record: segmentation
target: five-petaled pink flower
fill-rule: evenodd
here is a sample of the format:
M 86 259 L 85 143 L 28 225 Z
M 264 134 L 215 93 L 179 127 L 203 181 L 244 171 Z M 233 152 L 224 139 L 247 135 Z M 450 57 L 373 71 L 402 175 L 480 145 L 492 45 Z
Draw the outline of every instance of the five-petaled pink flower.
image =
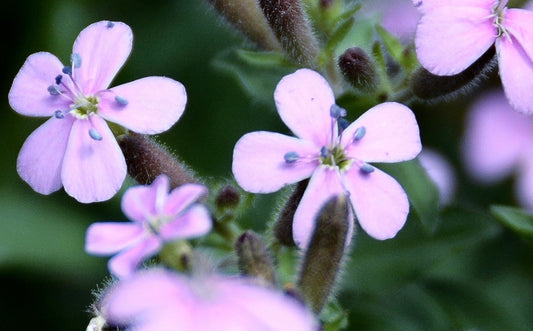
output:
M 122 200 L 122 210 L 132 222 L 101 222 L 92 224 L 87 230 L 85 250 L 89 253 L 99 255 L 107 255 L 119 253 L 109 260 L 108 268 L 114 275 L 123 278 L 132 274 L 142 261 L 151 256 L 155 255 L 162 247 L 164 242 L 201 236 L 209 232 L 212 227 L 212 221 L 207 207 L 195 202 L 207 193 L 207 189 L 203 185 L 193 184 L 185 184 L 169 192 L 169 178 L 165 175 L 159 175 L 150 186 L 136 186 L 128 189 L 125 193 Z
M 328 83 L 320 74 L 308 69 L 302 69 L 283 78 L 276 87 L 274 96 L 279 114 L 284 122 L 298 138 L 276 133 L 260 131 L 246 134 L 236 144 L 233 156 L 233 173 L 240 186 L 249 192 L 260 193 L 274 192 L 286 185 L 311 177 L 310 181 L 295 213 L 293 224 L 293 235 L 296 243 L 303 248 L 307 246 L 314 227 L 314 222 L 320 209 L 331 196 L 347 193 L 360 224 L 367 233 L 376 239 L 387 239 L 395 236 L 405 223 L 409 208 L 408 198 L 399 183 L 387 174 L 372 166 L 367 162 L 399 162 L 415 158 L 421 149 L 418 125 L 412 111 L 401 104 L 389 102 L 375 106 L 346 128 L 339 125 L 339 121 L 345 110 L 335 104 L 335 97 Z
M 508 176 L 513 172 L 517 172 L 515 189 L 519 204 L 533 211 L 533 151 L 530 146 L 533 139 L 533 118 L 520 113 L 514 112 L 501 91 L 492 91 L 484 94 L 473 104 L 466 125 L 463 146 L 463 153 L 467 172 L 478 181 L 486 184 L 493 183 Z
M 120 282 L 110 289 L 104 300 L 106 320 L 112 325 L 127 326 L 126 330 L 161 331 L 183 330 L 192 331 L 248 331 L 252 330 L 269 331 L 318 331 L 319 326 L 314 316 L 298 301 L 273 289 L 257 286 L 242 278 L 212 275 L 199 277 L 191 277 L 156 269 L 137 273 L 131 278 Z
M 109 199 L 119 190 L 126 175 L 126 162 L 112 132 L 105 120 L 118 124 L 111 129 L 123 127 L 139 133 L 154 134 L 168 130 L 183 113 L 187 99 L 185 89 L 181 83 L 165 77 L 147 77 L 108 89 L 113 78 L 125 62 L 132 48 L 132 31 L 126 24 L 119 22 L 102 21 L 90 25 L 81 32 L 74 43 L 70 66 L 64 66 L 56 56 L 46 52 L 41 52 L 30 55 L 15 78 L 9 94 L 9 103 L 14 110 L 23 115 L 52 117 L 31 134 L 22 147 L 17 162 L 18 173 L 35 191 L 48 195 L 64 186 L 66 192 L 81 202 L 95 202 Z
M 507 0 L 413 0 L 414 4 L 419 7 L 422 17 L 418 25 L 415 41 L 418 58 L 423 66 L 429 71 L 437 75 L 452 75 L 460 73 L 474 62 L 494 44 L 496 48 L 500 75 L 505 93 L 510 103 L 515 109 L 528 114 L 533 113 L 533 78 L 533 20 L 533 12 L 522 9 L 506 9 Z

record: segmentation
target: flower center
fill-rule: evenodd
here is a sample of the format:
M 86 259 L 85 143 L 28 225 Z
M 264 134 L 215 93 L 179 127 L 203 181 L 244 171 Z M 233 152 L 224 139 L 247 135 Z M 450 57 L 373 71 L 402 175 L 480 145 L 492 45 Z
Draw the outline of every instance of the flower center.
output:
M 503 24 L 504 20 L 504 16 L 506 8 L 507 0 L 499 0 L 492 10 L 493 16 L 494 16 L 494 20 L 493 25 L 497 28 L 498 34 L 497 32 L 497 37 L 501 37 L 508 34 L 507 30 Z
M 80 119 L 85 119 L 91 114 L 96 114 L 98 110 L 98 105 L 99 99 L 95 96 L 88 96 L 81 95 L 76 98 L 74 104 L 72 104 L 72 108 L 71 113 L 75 116 Z
M 327 166 L 334 167 L 338 167 L 341 171 L 349 168 L 353 161 L 353 160 L 348 157 L 343 146 L 337 145 L 330 148 L 323 147 L 320 152 L 320 155 L 319 159 L 321 164 Z

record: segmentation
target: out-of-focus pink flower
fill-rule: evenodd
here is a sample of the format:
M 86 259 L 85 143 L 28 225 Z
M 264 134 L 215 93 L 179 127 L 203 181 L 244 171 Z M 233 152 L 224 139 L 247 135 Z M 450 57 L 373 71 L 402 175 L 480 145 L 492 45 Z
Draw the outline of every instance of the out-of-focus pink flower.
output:
M 262 131 L 245 134 L 236 144 L 233 156 L 233 173 L 240 186 L 247 191 L 257 193 L 268 193 L 276 191 L 289 184 L 312 177 L 295 213 L 293 227 L 294 240 L 302 248 L 306 248 L 314 229 L 314 222 L 321 207 L 334 195 L 348 194 L 359 223 L 368 234 L 378 239 L 392 238 L 404 225 L 409 209 L 408 199 L 403 189 L 396 180 L 367 162 L 399 162 L 414 158 L 421 150 L 418 126 L 414 115 L 409 108 L 397 103 L 385 103 L 375 106 L 346 128 L 340 125 L 345 110 L 336 105 L 334 95 L 328 83 L 320 74 L 308 69 L 301 69 L 283 78 L 276 87 L 274 96 L 278 111 L 283 121 L 298 138 L 276 133 Z
M 74 43 L 70 66 L 64 66 L 56 56 L 46 52 L 35 53 L 29 56 L 15 78 L 9 94 L 9 103 L 14 110 L 24 116 L 51 117 L 29 136 L 21 149 L 17 162 L 17 172 L 34 190 L 42 194 L 49 194 L 58 190 L 63 186 L 68 194 L 85 203 L 106 200 L 112 197 L 120 188 L 126 175 L 126 165 L 124 157 L 106 120 L 139 133 L 154 134 L 168 130 L 182 115 L 187 99 L 185 89 L 181 83 L 165 77 L 148 77 L 111 88 L 109 84 L 129 56 L 132 46 L 132 32 L 128 25 L 120 22 L 101 21 L 90 25 L 81 32 Z
M 528 114 L 533 113 L 533 79 L 533 12 L 522 9 L 510 9 L 506 7 L 508 0 L 413 0 L 414 4 L 420 9 L 422 16 L 417 29 L 415 41 L 418 57 L 422 65 L 429 71 L 437 75 L 452 75 L 460 73 L 474 62 L 495 43 L 501 79 L 505 93 L 510 103 L 515 109 Z
M 530 117 L 513 111 L 502 92 L 498 91 L 485 94 L 473 105 L 467 120 L 463 145 L 463 153 L 467 172 L 475 179 L 486 184 L 498 181 L 509 175 L 514 171 L 518 172 L 516 187 L 516 194 L 521 205 L 533 210 L 533 152 L 531 145 L 533 138 L 533 122 Z
M 122 210 L 132 222 L 104 222 L 94 223 L 87 229 L 85 250 L 90 254 L 107 255 L 119 253 L 109 260 L 108 268 L 114 275 L 123 278 L 132 274 L 142 261 L 158 252 L 166 241 L 191 238 L 203 235 L 211 230 L 212 222 L 209 212 L 205 206 L 195 202 L 206 194 L 207 190 L 204 186 L 195 184 L 185 184 L 168 193 L 169 189 L 169 180 L 167 176 L 161 175 L 149 186 L 136 186 L 127 190 L 122 199 Z
M 440 202 L 441 205 L 446 205 L 452 202 L 455 191 L 455 182 L 456 180 L 454 172 L 450 163 L 445 159 L 443 155 L 433 149 L 429 149 L 424 147 L 418 157 L 419 160 L 422 166 L 427 172 L 429 177 L 435 184 L 439 192 Z

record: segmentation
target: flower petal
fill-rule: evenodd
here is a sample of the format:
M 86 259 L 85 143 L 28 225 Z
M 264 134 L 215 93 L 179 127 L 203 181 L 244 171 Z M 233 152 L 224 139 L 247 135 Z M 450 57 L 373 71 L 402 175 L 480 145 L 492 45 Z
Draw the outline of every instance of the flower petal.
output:
M 279 114 L 283 121 L 295 135 L 305 140 L 309 140 L 320 146 L 328 145 L 332 135 L 332 119 L 330 115 L 330 108 L 335 102 L 335 98 L 332 90 L 328 82 L 318 73 L 309 69 L 300 69 L 294 73 L 286 76 L 279 82 L 274 93 L 274 97 Z
M 472 106 L 466 122 L 465 135 L 463 139 L 463 156 L 468 174 L 481 182 L 492 182 L 508 176 L 517 166 L 528 147 L 533 136 L 533 126 L 530 118 L 523 114 L 513 111 L 502 92 L 498 91 L 483 94 L 476 103 Z
M 460 73 L 478 59 L 494 42 L 497 35 L 497 28 L 493 25 L 492 7 L 487 5 L 467 7 L 457 6 L 447 6 L 434 10 L 429 11 L 422 16 L 417 29 L 415 40 L 417 55 L 422 65 L 430 72 L 437 75 L 452 75 Z
M 372 173 L 364 173 L 360 171 L 358 167 L 351 167 L 345 174 L 344 178 L 346 187 L 350 194 L 350 199 L 355 210 L 356 217 L 360 225 L 368 234 L 376 239 L 382 240 L 386 239 L 393 238 L 405 223 L 409 212 L 409 204 L 408 197 L 399 183 L 393 178 L 387 174 L 376 168 Z
M 61 171 L 69 135 L 74 121 L 70 118 L 57 119 L 54 116 L 38 128 L 29 136 L 22 147 L 17 160 L 17 170 L 21 178 L 25 181 L 37 192 L 43 194 L 49 194 L 58 190 L 62 187 Z
M 286 185 L 297 182 L 310 176 L 319 163 L 317 159 L 319 147 L 308 141 L 276 133 L 261 131 L 246 134 L 237 142 L 234 149 L 232 171 L 238 183 L 244 190 L 255 193 L 268 193 L 276 191 Z M 292 163 L 286 163 L 284 156 L 290 152 L 295 152 L 302 158 Z
M 417 9 L 423 13 L 425 13 L 436 10 L 440 10 L 444 7 L 465 7 L 492 8 L 492 6 L 496 5 L 498 0 L 412 0 L 413 4 Z M 502 0 L 506 2 L 508 0 Z
M 337 195 L 346 193 L 337 170 L 329 167 L 318 167 L 311 177 L 310 181 L 294 214 L 293 227 L 293 235 L 295 243 L 302 249 L 306 249 L 313 234 L 315 225 L 316 219 L 320 210 L 331 197 Z M 347 236 L 346 246 L 351 240 L 351 235 L 353 228 L 353 218 L 349 222 L 349 232 Z
M 182 212 L 188 207 L 202 197 L 206 196 L 208 192 L 207 188 L 205 186 L 197 184 L 184 184 L 173 190 L 169 194 L 166 202 L 161 211 L 166 215 L 176 215 L 181 212 Z
M 520 9 L 514 8 L 506 9 L 503 20 L 506 29 L 509 34 L 517 40 L 528 56 L 533 61 L 533 11 L 529 10 Z
M 133 35 L 129 26 L 121 22 L 100 21 L 90 25 L 80 32 L 73 46 L 73 53 L 78 54 L 81 59 L 81 66 L 73 69 L 78 84 L 82 87 L 85 94 L 90 95 L 100 90 L 106 89 L 109 85 L 114 77 L 126 61 L 131 51 L 133 39 Z
M 108 261 L 108 268 L 112 274 L 120 278 L 126 278 L 132 275 L 141 263 L 146 259 L 156 254 L 160 249 L 162 245 L 160 239 L 154 236 L 152 236 L 127 249 L 116 255 Z
M 145 229 L 137 224 L 128 222 L 98 222 L 90 225 L 86 232 L 85 247 L 85 251 L 90 254 L 107 255 L 116 253 L 131 245 L 142 238 L 145 232 Z
M 53 116 L 56 110 L 67 110 L 71 102 L 66 98 L 60 95 L 51 95 L 48 89 L 51 85 L 55 85 L 55 77 L 61 74 L 63 66 L 57 57 L 52 54 L 45 52 L 39 52 L 29 56 L 16 76 L 14 80 L 8 96 L 10 106 L 17 112 L 23 115 L 30 116 L 40 116 L 44 117 Z
M 181 83 L 166 77 L 147 77 L 135 81 L 112 88 L 113 93 L 105 92 L 101 94 L 100 111 L 100 115 L 108 120 L 121 125 L 135 132 L 147 134 L 156 134 L 167 130 L 174 125 L 184 112 L 187 99 L 185 88 Z M 115 95 L 128 101 L 127 105 L 123 105 L 115 100 Z
M 98 116 L 91 116 L 89 120 L 75 120 L 71 131 L 62 169 L 62 180 L 66 192 L 81 202 L 85 203 L 108 200 L 120 189 L 126 175 L 126 163 L 121 151 L 112 133 L 103 119 Z M 101 135 L 102 140 L 96 140 L 90 137 L 89 131 L 93 129 Z
M 205 206 L 199 204 L 192 206 L 183 214 L 163 226 L 160 231 L 161 237 L 165 240 L 174 240 L 198 237 L 208 233 L 211 229 L 213 224 L 209 212 Z
M 342 134 L 342 142 L 346 149 L 348 155 L 367 162 L 397 162 L 409 160 L 417 156 L 422 149 L 420 138 L 418 125 L 415 117 L 412 111 L 404 105 L 393 102 L 388 102 L 377 105 L 366 112 L 348 127 Z M 353 138 L 356 131 L 361 127 L 365 127 L 365 134 L 361 139 L 354 141 Z
M 496 46 L 498 57 L 499 70 L 504 90 L 510 104 L 518 111 L 528 114 L 533 114 L 533 95 L 531 92 L 533 89 L 533 80 L 530 78 L 533 77 L 533 59 L 527 55 L 521 43 L 517 40 L 513 38 L 502 37 L 497 40 Z
M 124 214 L 131 220 L 137 222 L 142 223 L 151 217 L 159 215 L 167 201 L 167 196 L 169 188 L 169 178 L 165 175 L 160 175 L 153 181 L 151 185 L 139 185 L 128 188 L 124 194 L 121 203 L 121 207 Z M 157 208 L 161 205 L 161 209 Z
M 531 212 L 533 211 L 533 153 L 530 152 L 524 159 L 524 162 L 522 163 L 518 173 L 517 180 L 515 187 L 516 195 L 520 205 L 526 208 Z

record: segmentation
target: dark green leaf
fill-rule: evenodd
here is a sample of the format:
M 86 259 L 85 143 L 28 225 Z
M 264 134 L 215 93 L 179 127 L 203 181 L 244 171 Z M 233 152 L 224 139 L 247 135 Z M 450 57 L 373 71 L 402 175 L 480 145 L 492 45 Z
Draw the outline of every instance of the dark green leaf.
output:
M 513 207 L 501 206 L 492 206 L 490 209 L 491 213 L 503 224 L 510 229 L 533 242 L 533 215 L 525 211 L 525 210 Z

